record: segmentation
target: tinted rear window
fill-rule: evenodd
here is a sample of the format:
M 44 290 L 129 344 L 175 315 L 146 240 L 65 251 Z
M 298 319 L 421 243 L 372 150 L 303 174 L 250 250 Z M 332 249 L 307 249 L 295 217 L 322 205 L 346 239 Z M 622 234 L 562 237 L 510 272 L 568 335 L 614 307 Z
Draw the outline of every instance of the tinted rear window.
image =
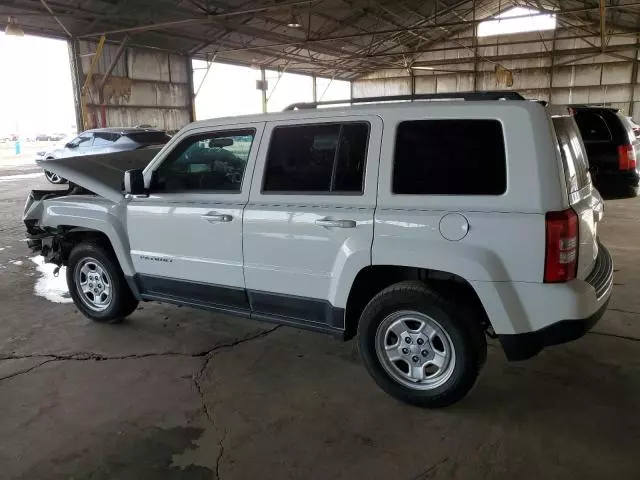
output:
M 406 121 L 399 124 L 396 136 L 393 179 L 393 193 L 398 194 L 446 195 L 500 195 L 506 191 L 506 158 L 502 124 L 496 120 L 420 120 L 418 121 Z
M 632 122 L 626 117 L 620 113 L 617 113 L 617 117 L 620 119 L 625 130 L 630 143 L 637 143 L 637 138 L 633 130 L 634 126 Z
M 137 143 L 142 144 L 164 144 L 168 142 L 170 138 L 166 133 L 162 132 L 138 132 L 134 133 L 129 133 L 125 136 Z
M 568 116 L 553 117 L 553 123 L 556 133 L 562 158 L 565 175 L 568 191 L 571 193 L 579 191 L 582 188 L 591 183 L 588 160 L 585 151 L 577 125 L 573 118 Z
M 594 112 L 582 111 L 575 116 L 575 121 L 576 121 L 583 139 L 585 143 L 594 142 L 604 142 L 612 140 L 611 132 L 604 118 L 599 114 Z

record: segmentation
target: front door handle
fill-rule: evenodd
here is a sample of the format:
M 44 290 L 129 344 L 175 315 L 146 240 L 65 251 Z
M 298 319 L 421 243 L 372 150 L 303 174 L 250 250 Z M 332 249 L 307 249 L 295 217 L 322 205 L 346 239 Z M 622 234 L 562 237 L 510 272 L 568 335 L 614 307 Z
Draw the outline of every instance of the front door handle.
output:
M 336 220 L 324 218 L 325 219 L 319 219 L 315 221 L 315 225 L 323 227 L 338 228 L 356 228 L 356 221 L 352 220 Z
M 215 212 L 211 212 L 201 216 L 203 219 L 209 222 L 230 222 L 233 220 L 233 216 L 228 214 L 219 214 Z

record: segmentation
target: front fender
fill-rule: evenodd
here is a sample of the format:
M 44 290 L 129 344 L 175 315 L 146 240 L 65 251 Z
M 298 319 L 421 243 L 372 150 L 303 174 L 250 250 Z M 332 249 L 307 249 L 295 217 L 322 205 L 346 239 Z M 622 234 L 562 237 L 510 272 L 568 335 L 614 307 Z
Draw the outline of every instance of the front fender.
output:
M 114 251 L 125 276 L 131 277 L 135 274 L 130 256 L 130 247 L 125 226 L 126 206 L 124 202 L 115 203 L 107 199 L 88 195 L 76 195 L 52 199 L 43 201 L 41 218 L 39 222 L 39 226 L 56 228 L 66 226 L 83 228 L 104 233 L 108 238 Z

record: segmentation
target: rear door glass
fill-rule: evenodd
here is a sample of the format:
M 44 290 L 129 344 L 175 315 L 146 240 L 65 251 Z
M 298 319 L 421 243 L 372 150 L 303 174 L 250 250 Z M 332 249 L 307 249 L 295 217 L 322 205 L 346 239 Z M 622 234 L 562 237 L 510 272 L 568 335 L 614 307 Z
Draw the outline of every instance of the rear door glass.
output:
M 575 116 L 575 120 L 578 126 L 583 139 L 585 143 L 596 142 L 604 142 L 612 140 L 612 136 L 606 122 L 602 116 L 596 113 L 590 112 L 580 112 Z
M 553 123 L 556 133 L 562 158 L 564 169 L 566 182 L 569 193 L 575 193 L 591 183 L 591 178 L 589 172 L 589 165 L 585 149 L 580 136 L 581 130 L 579 130 L 573 117 L 565 116 L 553 117 Z

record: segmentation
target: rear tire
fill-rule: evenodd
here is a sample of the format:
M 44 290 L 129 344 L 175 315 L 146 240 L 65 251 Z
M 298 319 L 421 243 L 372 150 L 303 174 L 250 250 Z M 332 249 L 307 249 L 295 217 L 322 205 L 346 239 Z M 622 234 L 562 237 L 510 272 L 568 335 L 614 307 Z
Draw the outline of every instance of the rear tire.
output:
M 97 322 L 104 323 L 119 323 L 136 309 L 138 302 L 131 291 L 116 258 L 111 251 L 96 243 L 81 243 L 73 248 L 69 256 L 66 277 L 68 287 L 75 305 L 85 316 Z
M 462 399 L 473 386 L 486 358 L 487 348 L 485 336 L 479 319 L 471 312 L 433 291 L 421 282 L 407 281 L 390 286 L 378 293 L 365 308 L 360 319 L 358 334 L 358 343 L 360 352 L 367 369 L 380 388 L 399 400 L 412 405 L 431 408 L 448 406 Z

